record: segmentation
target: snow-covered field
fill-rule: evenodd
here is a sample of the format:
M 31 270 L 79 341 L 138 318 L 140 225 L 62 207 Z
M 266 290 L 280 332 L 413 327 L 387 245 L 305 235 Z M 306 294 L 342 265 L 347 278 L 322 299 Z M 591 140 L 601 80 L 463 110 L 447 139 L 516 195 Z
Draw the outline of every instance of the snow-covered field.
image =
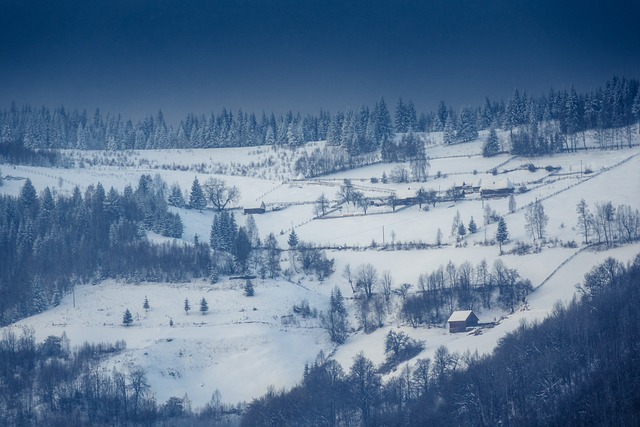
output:
M 348 368 L 353 357 L 361 350 L 376 363 L 384 361 L 384 335 L 393 327 L 426 342 L 422 357 L 429 357 L 440 344 L 454 351 L 490 352 L 502 336 L 524 322 L 542 320 L 558 301 L 570 301 L 586 271 L 610 255 L 626 262 L 640 252 L 640 243 L 599 252 L 582 250 L 580 233 L 576 228 L 575 206 L 582 197 L 591 205 L 604 201 L 640 208 L 640 147 L 605 152 L 596 150 L 531 159 L 502 155 L 488 159 L 480 156 L 481 141 L 447 147 L 437 144 L 441 136 L 435 135 L 427 149 L 431 158 L 430 178 L 426 183 L 398 184 L 371 183 L 370 178 L 389 174 L 395 165 L 377 164 L 312 180 L 295 181 L 292 166 L 296 156 L 289 152 L 262 147 L 236 149 L 143 151 L 133 153 L 69 152 L 82 168 L 62 169 L 0 165 L 4 181 L 0 193 L 17 195 L 27 176 L 39 191 L 46 186 L 66 194 L 77 184 L 81 189 L 97 182 L 120 189 L 129 184 L 135 187 L 141 173 L 158 174 L 169 184 L 177 183 L 187 192 L 196 175 L 202 184 L 209 177 L 217 176 L 240 188 L 240 206 L 279 205 L 284 209 L 254 216 L 262 238 L 273 231 L 284 248 L 289 230 L 294 226 L 300 239 L 326 246 L 357 246 L 361 249 L 330 249 L 326 255 L 335 259 L 336 274 L 322 282 L 310 278 L 255 281 L 256 296 L 249 298 L 242 295 L 243 282 L 224 278 L 215 285 L 202 281 L 183 284 L 127 284 L 110 281 L 77 287 L 74 295 L 67 295 L 59 306 L 19 322 L 9 328 L 34 327 L 38 339 L 65 332 L 72 343 L 125 340 L 128 349 L 105 362 L 104 369 L 143 366 L 160 402 L 187 393 L 195 406 L 204 405 L 217 388 L 226 402 L 248 401 L 265 393 L 270 385 L 288 388 L 300 380 L 305 364 L 313 361 L 320 350 Z M 494 328 L 485 330 L 481 335 L 449 334 L 445 328 L 413 328 L 391 316 L 384 327 L 371 334 L 355 331 L 342 346 L 335 348 L 317 319 L 296 317 L 294 323 L 285 323 L 294 306 L 304 300 L 319 311 L 328 309 L 330 291 L 338 285 L 346 297 L 351 297 L 351 288 L 341 274 L 345 266 L 372 263 L 379 272 L 390 271 L 396 287 L 403 283 L 416 284 L 418 276 L 450 261 L 476 264 L 485 258 L 491 265 L 498 256 L 498 247 L 479 244 L 496 233 L 496 224 L 483 226 L 483 205 L 487 203 L 507 220 L 511 241 L 530 241 L 525 232 L 524 205 L 540 199 L 548 216 L 547 239 L 562 242 L 576 241 L 578 249 L 551 245 L 538 253 L 524 256 L 502 255 L 503 262 L 531 281 L 535 289 L 527 299 L 528 305 L 511 314 L 496 310 L 478 313 L 481 319 L 506 317 Z M 388 195 L 392 191 L 413 191 L 421 187 L 443 190 L 459 183 L 493 179 L 492 168 L 518 186 L 525 185 L 530 191 L 516 195 L 517 212 L 509 213 L 507 198 L 484 201 L 474 194 L 456 203 L 443 203 L 426 211 L 414 206 L 394 212 L 344 210 L 337 218 L 314 220 L 313 201 L 323 193 L 333 201 L 342 179 L 348 178 L 367 195 Z M 202 212 L 171 208 L 182 216 L 185 227 L 184 239 L 191 242 L 196 234 L 207 239 L 214 213 L 208 209 Z M 458 248 L 449 233 L 456 210 L 467 225 L 472 215 L 480 230 L 466 238 L 466 244 Z M 372 244 L 406 242 L 435 243 L 438 228 L 442 231 L 444 247 L 419 250 L 396 250 L 362 249 Z M 126 328 L 121 325 L 123 311 L 128 308 L 133 312 L 134 324 Z M 209 303 L 209 312 L 202 316 L 197 309 L 203 296 Z M 223 165 L 234 165 L 224 170 L 227 175 L 211 175 Z M 188 314 L 182 310 L 187 297 L 193 310 Z M 532 172 L 521 166 L 531 163 L 542 169 Z M 147 312 L 141 307 L 146 295 L 152 308 Z M 557 174 L 544 170 L 545 166 L 562 167 Z M 244 167 L 252 171 L 245 176 L 234 175 Z M 240 211 L 235 211 L 240 226 L 246 221 Z M 580 252 L 554 273 L 557 267 Z

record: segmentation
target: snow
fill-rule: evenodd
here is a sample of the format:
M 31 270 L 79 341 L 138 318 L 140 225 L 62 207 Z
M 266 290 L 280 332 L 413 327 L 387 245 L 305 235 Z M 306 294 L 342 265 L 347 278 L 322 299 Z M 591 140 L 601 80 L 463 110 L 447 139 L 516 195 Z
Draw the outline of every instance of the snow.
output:
M 226 402 L 248 401 L 265 393 L 269 386 L 290 387 L 300 380 L 305 363 L 312 363 L 321 350 L 348 369 L 360 350 L 377 365 L 385 361 L 384 339 L 389 330 L 400 330 L 426 345 L 419 357 L 431 357 L 441 344 L 453 351 L 490 353 L 504 335 L 529 322 L 537 322 L 549 315 L 558 301 L 566 303 L 576 296 L 576 286 L 592 267 L 611 255 L 626 263 L 640 252 L 640 243 L 599 251 L 585 249 L 576 222 L 575 206 L 583 197 L 593 210 L 594 203 L 606 201 L 640 207 L 640 147 L 606 151 L 590 150 L 531 159 L 501 155 L 487 159 L 480 156 L 484 132 L 478 141 L 450 146 L 440 145 L 441 134 L 429 134 L 430 177 L 425 183 L 372 183 L 369 179 L 387 174 L 397 165 L 377 164 L 316 179 L 293 181 L 296 152 L 268 147 L 200 150 L 160 150 L 127 152 L 66 152 L 84 166 L 71 169 L 1 165 L 2 173 L 20 179 L 5 179 L 0 193 L 18 195 L 26 177 L 40 190 L 46 186 L 68 195 L 76 184 L 83 190 L 98 183 L 121 190 L 127 185 L 136 186 L 141 174 L 158 174 L 170 185 L 176 181 L 186 193 L 196 175 L 201 183 L 214 176 L 240 189 L 241 198 L 236 207 L 266 204 L 267 213 L 254 216 L 262 240 L 273 231 L 283 249 L 292 226 L 301 240 L 328 247 L 327 256 L 335 259 L 336 273 L 323 282 L 295 275 L 289 280 L 254 280 L 255 297 L 245 297 L 241 289 L 245 282 L 225 279 L 214 285 L 201 280 L 190 283 L 124 283 L 108 280 L 96 285 L 78 285 L 74 295 L 66 295 L 59 306 L 16 323 L 8 328 L 33 327 L 39 340 L 65 332 L 74 346 L 86 341 L 127 341 L 127 350 L 105 361 L 104 368 L 125 370 L 138 365 L 145 369 L 159 402 L 187 393 L 195 406 L 205 405 L 217 388 Z M 330 291 L 337 285 L 342 291 L 355 326 L 352 289 L 341 273 L 345 267 L 371 263 L 379 272 L 390 271 L 396 288 L 405 282 L 412 285 L 408 293 L 416 292 L 418 277 L 452 261 L 458 266 L 467 260 L 475 266 L 484 259 L 491 266 L 497 258 L 532 282 L 534 290 L 513 314 L 497 308 L 473 312 L 480 318 L 499 322 L 494 328 L 482 328 L 480 335 L 450 334 L 445 326 L 414 328 L 391 316 L 384 327 L 370 334 L 355 330 L 340 347 L 330 342 L 318 319 L 295 316 L 292 323 L 283 322 L 283 316 L 292 316 L 292 307 L 304 300 L 319 311 L 328 309 Z M 508 213 L 508 197 L 482 201 L 478 194 L 471 194 L 461 201 L 420 208 L 372 209 L 366 214 L 349 206 L 333 213 L 330 219 L 314 219 L 313 202 L 323 193 L 332 201 L 344 179 L 351 179 L 355 187 L 370 197 L 384 197 L 394 192 L 412 193 L 421 187 L 443 191 L 459 183 L 508 179 L 515 187 L 516 212 Z M 532 242 L 525 229 L 524 206 L 540 199 L 549 218 L 546 237 L 552 242 L 536 254 L 499 256 L 499 247 L 482 244 L 495 236 L 496 224 L 482 224 L 486 203 L 506 220 L 511 242 L 503 247 L 507 253 L 516 241 Z M 170 208 L 181 215 L 185 228 L 183 240 L 191 243 L 196 235 L 208 242 L 214 212 Z M 457 210 L 466 226 L 472 216 L 480 229 L 458 245 L 449 233 Z M 435 244 L 438 228 L 443 234 L 443 246 L 419 250 L 388 250 L 380 245 L 402 242 Z M 128 307 L 135 320 L 130 327 L 122 326 L 122 315 Z M 201 316 L 197 307 L 202 296 L 208 300 L 209 313 Z M 183 311 L 184 299 L 189 298 L 192 309 L 188 315 Z M 248 218 L 234 208 L 239 226 Z M 147 312 L 141 307 L 146 295 L 152 308 Z M 573 241 L 579 246 L 573 249 L 559 244 Z M 531 162 L 540 169 L 531 173 L 526 166 Z M 560 167 L 558 172 L 544 170 L 545 166 Z M 303 148 L 308 151 L 324 143 L 315 143 Z M 283 254 L 283 268 L 288 266 L 288 255 Z M 156 242 L 167 238 L 148 234 Z M 529 191 L 517 192 L 523 184 Z

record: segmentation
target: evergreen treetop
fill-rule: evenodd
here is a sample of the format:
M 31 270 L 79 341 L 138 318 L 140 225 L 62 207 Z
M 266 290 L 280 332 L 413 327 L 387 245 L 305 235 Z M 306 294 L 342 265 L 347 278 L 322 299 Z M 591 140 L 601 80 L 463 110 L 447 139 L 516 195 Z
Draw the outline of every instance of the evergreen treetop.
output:
M 193 209 L 202 210 L 206 208 L 207 203 L 202 187 L 199 182 L 196 176 L 192 184 L 189 201 L 189 206 Z
M 130 326 L 133 322 L 133 318 L 131 312 L 128 310 L 130 309 L 126 309 L 124 314 L 123 315 L 123 324 L 126 326 Z
M 205 298 L 203 297 L 200 302 L 200 306 L 199 310 L 201 313 L 203 315 L 208 312 L 209 308 L 208 309 L 208 304 Z
M 290 248 L 294 248 L 298 245 L 299 241 L 299 239 L 295 231 L 295 229 L 292 229 L 291 233 L 289 235 L 287 242 Z

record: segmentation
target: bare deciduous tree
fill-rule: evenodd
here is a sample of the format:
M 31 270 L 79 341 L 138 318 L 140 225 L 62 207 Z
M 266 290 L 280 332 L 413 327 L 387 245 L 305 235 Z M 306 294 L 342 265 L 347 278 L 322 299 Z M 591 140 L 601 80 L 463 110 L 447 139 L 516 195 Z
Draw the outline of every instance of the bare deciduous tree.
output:
M 229 204 L 239 201 L 240 193 L 236 186 L 227 187 L 225 181 L 215 178 L 210 178 L 204 183 L 204 188 L 207 198 L 216 210 L 221 211 L 225 209 Z
M 363 292 L 366 299 L 370 299 L 373 295 L 374 291 L 379 279 L 377 270 L 375 268 L 372 264 L 368 263 L 359 266 L 356 271 L 355 276 L 355 287 Z

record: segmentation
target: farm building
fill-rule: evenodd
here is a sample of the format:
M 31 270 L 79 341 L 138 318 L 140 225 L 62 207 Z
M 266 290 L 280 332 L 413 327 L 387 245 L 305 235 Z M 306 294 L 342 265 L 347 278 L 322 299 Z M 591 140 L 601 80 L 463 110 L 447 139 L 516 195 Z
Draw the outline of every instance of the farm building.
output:
M 461 184 L 456 184 L 455 182 L 453 188 L 457 191 L 459 191 L 465 194 L 471 194 L 478 190 L 477 189 L 475 189 L 479 187 L 475 187 L 470 183 L 464 182 Z
M 482 184 L 480 189 L 481 197 L 501 197 L 506 196 L 514 192 L 514 186 L 508 178 L 497 178 L 499 179 L 492 180 Z
M 396 198 L 395 203 L 396 206 L 410 206 L 415 205 L 419 203 L 419 199 L 416 194 L 416 190 L 409 189 L 405 190 L 398 190 L 394 192 Z
M 448 320 L 450 333 L 465 332 L 468 327 L 477 326 L 479 321 L 478 317 L 474 314 L 472 310 L 468 310 L 464 311 L 454 311 L 451 315 Z
M 260 206 L 256 207 L 244 208 L 243 211 L 244 214 L 264 214 L 266 210 L 266 207 L 263 201 Z

